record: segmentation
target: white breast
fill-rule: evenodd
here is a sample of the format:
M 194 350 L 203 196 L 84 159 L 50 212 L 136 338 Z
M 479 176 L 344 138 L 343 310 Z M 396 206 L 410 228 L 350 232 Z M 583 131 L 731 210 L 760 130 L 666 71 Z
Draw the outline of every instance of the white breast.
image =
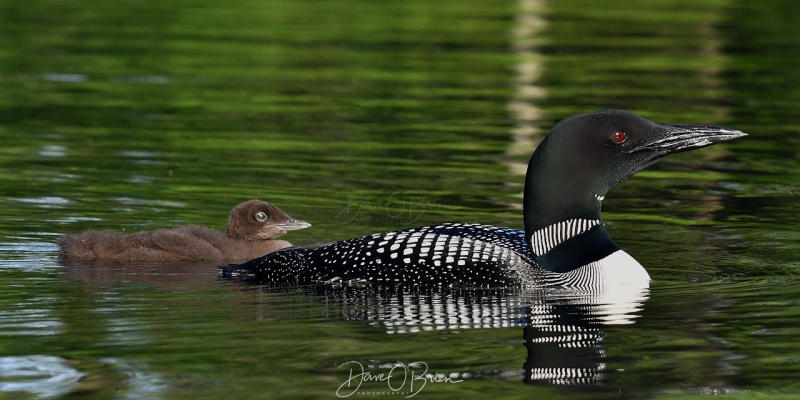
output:
M 564 273 L 548 273 L 545 278 L 549 285 L 553 285 L 573 287 L 590 287 L 595 288 L 608 286 L 643 282 L 647 283 L 650 279 L 649 275 L 642 265 L 638 263 L 635 259 L 622 250 L 618 250 L 604 258 L 586 265 Z
M 600 260 L 578 269 L 589 268 L 593 268 L 598 270 L 596 274 L 598 278 L 598 283 L 602 285 L 613 285 L 646 282 L 650 282 L 650 276 L 643 266 L 631 256 L 623 250 L 619 250 Z
M 630 324 L 640 315 L 642 305 L 649 297 L 649 275 L 642 265 L 623 250 L 619 250 L 604 258 L 590 264 L 565 273 L 558 274 L 557 278 L 553 274 L 547 277 L 548 283 L 557 283 L 563 285 L 558 290 L 573 303 L 588 306 L 599 320 L 606 324 Z

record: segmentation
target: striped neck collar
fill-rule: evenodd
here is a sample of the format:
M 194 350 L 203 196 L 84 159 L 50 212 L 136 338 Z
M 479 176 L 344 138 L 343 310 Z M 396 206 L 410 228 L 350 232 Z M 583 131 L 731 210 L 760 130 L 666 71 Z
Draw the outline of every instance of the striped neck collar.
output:
M 559 222 L 533 232 L 530 238 L 531 249 L 535 256 L 541 256 L 547 253 L 560 244 L 576 236 L 581 234 L 602 223 L 600 219 L 587 219 L 579 218 Z
M 534 231 L 527 238 L 530 248 L 530 255 L 539 266 L 548 271 L 561 273 L 571 271 L 602 259 L 621 248 L 611 239 L 600 218 L 574 218 L 555 223 Z

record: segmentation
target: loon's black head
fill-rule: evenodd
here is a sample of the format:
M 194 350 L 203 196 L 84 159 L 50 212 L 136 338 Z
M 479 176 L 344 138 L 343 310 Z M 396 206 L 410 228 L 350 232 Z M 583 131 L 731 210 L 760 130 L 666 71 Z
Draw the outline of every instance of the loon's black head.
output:
M 608 190 L 637 172 L 669 154 L 696 149 L 743 136 L 743 132 L 727 128 L 702 125 L 670 125 L 657 123 L 623 110 L 605 110 L 571 117 L 556 124 L 532 155 L 528 168 L 525 192 L 525 226 L 529 244 L 535 232 L 564 221 L 590 221 L 584 224 L 590 229 L 604 236 L 603 241 L 607 241 L 602 252 L 618 249 L 599 223 L 594 225 L 591 221 L 600 221 L 600 205 Z M 543 255 L 534 254 L 539 262 L 546 264 L 547 260 L 538 258 Z M 539 251 L 555 248 L 560 242 Z

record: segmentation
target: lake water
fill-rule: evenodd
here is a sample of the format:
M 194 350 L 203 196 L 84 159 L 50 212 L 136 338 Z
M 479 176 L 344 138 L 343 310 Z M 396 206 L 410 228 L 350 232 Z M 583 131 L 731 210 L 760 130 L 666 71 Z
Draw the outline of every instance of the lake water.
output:
M 363 0 L 238 2 L 140 0 L 105 2 L 0 1 L 0 305 L 0 398 L 206 399 L 285 398 L 690 398 L 722 393 L 733 398 L 800 396 L 800 284 L 800 200 L 800 3 L 791 1 L 683 0 L 650 2 L 569 0 L 372 2 Z M 536 144 L 556 121 L 571 115 L 603 108 L 625 108 L 658 122 L 726 125 L 751 134 L 733 142 L 667 158 L 612 190 L 604 203 L 604 219 L 613 238 L 648 269 L 653 279 L 648 290 L 632 290 L 600 303 L 580 293 L 549 292 L 399 291 L 384 289 L 268 288 L 220 280 L 209 266 L 65 267 L 58 262 L 55 241 L 62 235 L 94 228 L 137 231 L 197 222 L 222 229 L 230 207 L 243 200 L 261 197 L 314 226 L 285 236 L 294 243 L 334 240 L 440 222 L 476 222 L 522 228 L 521 195 L 525 165 Z

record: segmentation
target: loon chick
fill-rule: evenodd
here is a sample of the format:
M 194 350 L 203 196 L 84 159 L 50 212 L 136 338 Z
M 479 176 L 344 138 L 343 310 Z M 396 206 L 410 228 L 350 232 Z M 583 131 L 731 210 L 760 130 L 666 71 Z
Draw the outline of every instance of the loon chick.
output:
M 570 117 L 557 124 L 543 140 L 531 157 L 527 170 L 524 193 L 524 230 L 475 224 L 445 224 L 376 234 L 342 241 L 314 249 L 287 249 L 241 264 L 221 267 L 223 276 L 236 276 L 267 284 L 298 284 L 322 282 L 341 283 L 371 282 L 389 284 L 459 287 L 492 287 L 560 285 L 582 287 L 597 287 L 620 283 L 649 282 L 649 275 L 642 266 L 615 243 L 606 231 L 601 216 L 601 202 L 612 187 L 668 154 L 686 151 L 745 136 L 741 131 L 720 127 L 697 125 L 668 125 L 653 122 L 624 110 L 606 110 Z
M 191 225 L 174 228 L 128 234 L 124 234 L 107 230 L 93 230 L 78 234 L 67 235 L 58 241 L 60 259 L 69 263 L 109 261 L 120 263 L 215 261 L 242 261 L 261 256 L 292 245 L 289 242 L 275 239 L 292 230 L 302 229 L 311 226 L 307 222 L 292 218 L 276 206 L 261 200 L 248 200 L 233 208 L 228 219 L 227 233 L 197 225 Z

